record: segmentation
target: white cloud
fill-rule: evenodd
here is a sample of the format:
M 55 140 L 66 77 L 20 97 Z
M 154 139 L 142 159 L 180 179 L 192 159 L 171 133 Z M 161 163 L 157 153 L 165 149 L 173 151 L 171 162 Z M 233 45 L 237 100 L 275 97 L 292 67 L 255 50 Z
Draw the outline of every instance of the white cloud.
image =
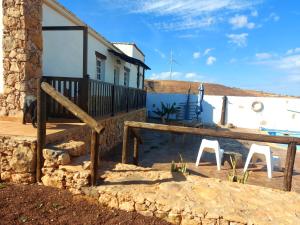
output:
M 158 49 L 154 49 L 154 51 L 160 55 L 160 57 L 164 59 L 165 57 L 166 59 L 166 56 L 163 52 Z
M 227 34 L 227 36 L 229 39 L 229 43 L 231 43 L 237 45 L 239 47 L 246 47 L 247 45 L 247 41 L 248 33 L 243 33 L 239 34 Z
M 194 52 L 193 54 L 193 58 L 196 59 L 200 58 L 201 54 L 200 52 Z
M 286 54 L 289 55 L 293 54 L 300 53 L 300 48 L 293 48 L 295 49 L 291 49 L 287 50 Z
M 245 28 L 252 29 L 255 27 L 255 24 L 251 22 L 248 22 L 248 17 L 244 15 L 235 15 L 235 16 L 229 19 L 229 23 L 233 26 L 233 29 Z
M 274 56 L 270 53 L 263 52 L 261 53 L 256 53 L 256 55 L 255 55 L 258 60 L 264 60 L 272 58 Z
M 172 72 L 172 80 L 178 80 L 193 81 L 197 82 L 198 81 L 204 81 L 202 80 L 206 77 L 196 72 L 186 72 L 188 73 L 182 72 L 178 72 L 174 71 L 176 72 Z M 154 80 L 169 80 L 170 78 L 170 72 L 161 72 L 159 73 L 154 73 L 147 79 Z
M 233 64 L 237 62 L 237 59 L 235 58 L 231 58 L 229 61 L 230 64 Z
M 185 76 L 185 78 L 190 79 L 190 78 L 194 78 L 198 75 L 195 73 L 186 73 Z
M 256 10 L 254 10 L 251 12 L 251 16 L 256 17 L 258 16 L 258 11 Z
M 205 50 L 203 54 L 204 56 L 209 54 L 212 50 L 215 50 L 212 48 L 209 48 L 205 49 Z
M 253 1 L 243 0 L 170 0 L 131 0 L 98 0 L 101 1 L 106 1 L 112 7 L 117 7 L 122 8 L 122 10 L 126 12 L 151 15 L 153 18 L 158 17 L 164 17 L 164 22 L 153 22 L 158 28 L 166 30 L 180 30 L 195 29 L 210 26 L 217 22 L 221 22 L 220 16 L 224 16 L 228 17 L 234 13 L 242 12 L 254 7 L 262 2 L 262 0 L 255 0 Z
M 264 60 L 255 62 L 255 64 L 266 66 L 267 66 L 277 71 L 281 71 L 282 72 L 287 76 L 289 81 L 299 81 L 300 75 L 299 73 L 300 69 L 300 54 L 297 54 L 293 55 L 285 55 L 274 57 Z
M 209 65 L 213 65 L 216 61 L 217 59 L 215 57 L 211 56 L 210 55 L 207 59 L 206 64 Z
M 185 20 L 178 20 L 170 22 L 161 22 L 155 23 L 155 26 L 160 29 L 168 31 L 180 31 L 185 30 L 196 29 L 200 28 L 207 27 L 215 23 L 215 19 L 211 17 L 207 17 L 207 18 L 196 19 L 190 18 L 185 18 Z
M 300 74 L 296 75 L 292 75 L 288 76 L 288 80 L 292 82 L 300 82 Z
M 280 20 L 280 17 L 275 13 L 274 12 L 270 13 L 270 15 L 264 20 L 267 21 L 272 21 L 276 22 Z

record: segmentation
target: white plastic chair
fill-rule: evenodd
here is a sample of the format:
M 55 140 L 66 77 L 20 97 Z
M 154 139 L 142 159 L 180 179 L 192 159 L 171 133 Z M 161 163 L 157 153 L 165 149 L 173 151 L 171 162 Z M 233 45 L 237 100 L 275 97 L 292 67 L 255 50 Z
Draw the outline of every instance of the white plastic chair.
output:
M 203 139 L 200 146 L 196 162 L 196 164 L 194 165 L 198 166 L 204 149 L 207 148 L 214 149 L 216 157 L 217 167 L 218 170 L 221 170 L 221 164 L 223 156 L 224 150 L 220 148 L 219 142 L 216 140 L 211 140 Z
M 280 164 L 280 160 L 278 156 L 272 156 L 271 148 L 268 146 L 262 145 L 252 144 L 250 148 L 249 154 L 248 154 L 246 162 L 244 168 L 244 172 L 247 170 L 251 159 L 252 158 L 254 153 L 257 153 L 265 155 L 267 167 L 268 178 L 272 179 L 272 173 L 274 166 L 274 164 Z

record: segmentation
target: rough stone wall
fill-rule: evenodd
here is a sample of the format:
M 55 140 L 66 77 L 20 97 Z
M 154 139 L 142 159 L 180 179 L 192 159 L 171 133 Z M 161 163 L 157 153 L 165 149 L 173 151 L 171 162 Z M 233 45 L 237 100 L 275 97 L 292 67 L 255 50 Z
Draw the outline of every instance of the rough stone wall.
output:
M 36 154 L 36 139 L 28 137 L 12 137 L 0 136 L 0 168 L 1 180 L 4 181 L 16 183 L 35 183 Z
M 141 122 L 146 120 L 146 109 L 139 109 L 141 110 L 136 110 L 128 113 L 124 113 L 117 115 L 113 117 L 103 118 L 105 119 L 98 120 L 98 123 L 104 126 L 105 130 L 101 136 L 100 140 L 101 152 L 103 153 L 108 151 L 117 145 L 122 142 L 124 126 L 124 121 L 139 121 Z M 89 127 L 85 125 L 75 129 L 71 131 L 66 132 L 66 134 L 60 136 L 61 138 L 55 137 L 56 142 L 60 142 L 64 141 L 73 140 L 85 141 L 88 147 L 90 143 L 90 137 L 91 131 Z
M 107 168 L 102 168 L 106 165 L 102 161 L 101 176 L 103 184 L 96 187 L 89 187 L 81 189 L 84 193 L 98 199 L 100 203 L 113 208 L 121 209 L 127 211 L 134 211 L 147 216 L 156 216 L 177 225 L 220 225 L 289 224 L 300 224 L 300 194 L 293 192 L 286 192 L 269 188 L 251 185 L 235 183 L 212 178 L 205 178 L 195 175 L 184 175 L 180 173 L 172 173 L 168 171 L 159 171 L 149 168 L 144 168 L 126 164 L 118 164 L 112 165 L 108 163 Z
M 28 137 L 0 136 L 0 169 L 1 179 L 8 182 L 19 183 L 32 183 L 35 181 L 36 155 L 36 138 Z M 124 121 L 128 120 L 139 121 L 145 121 L 146 116 L 146 112 L 145 108 L 140 110 L 122 114 L 112 117 L 100 120 L 99 123 L 103 125 L 106 129 L 100 140 L 100 144 L 102 151 L 107 151 L 118 144 L 122 141 Z M 56 141 L 66 142 L 70 140 L 86 141 L 86 148 L 89 149 L 90 137 L 90 128 L 86 126 L 79 127 L 81 128 L 65 132 L 60 135 L 61 139 L 56 139 Z M 73 176 L 79 176 L 80 180 L 84 176 L 84 178 L 80 182 L 87 179 L 87 175 L 84 171 L 84 174 L 75 172 L 70 175 L 69 183 L 73 182 Z M 43 172 L 48 171 L 50 167 L 46 165 Z M 71 184 L 74 186 L 79 186 L 77 184 Z M 55 171 L 51 169 L 51 173 Z
M 4 85 L 4 92 L 2 96 L 0 96 L 0 116 L 7 116 L 20 117 L 26 95 L 36 95 L 36 79 L 42 76 L 42 50 L 43 46 L 42 39 L 42 0 L 3 0 L 3 47 Z

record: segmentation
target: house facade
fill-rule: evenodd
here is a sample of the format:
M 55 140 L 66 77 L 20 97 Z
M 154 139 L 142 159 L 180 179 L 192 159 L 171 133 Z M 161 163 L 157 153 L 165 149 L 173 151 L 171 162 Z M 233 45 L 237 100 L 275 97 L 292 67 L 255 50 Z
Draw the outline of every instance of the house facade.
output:
M 0 40 L 3 47 L 0 56 L 4 60 L 0 64 L 0 117 L 11 116 L 20 117 L 26 95 L 36 95 L 36 80 L 42 76 L 58 90 L 87 111 L 91 108 L 91 114 L 95 116 L 104 114 L 99 108 L 111 104 L 109 111 L 121 111 L 127 108 L 139 108 L 144 104 L 145 98 L 143 91 L 145 72 L 149 68 L 145 63 L 145 54 L 133 43 L 113 43 L 109 41 L 83 22 L 75 15 L 55 0 L 20 0 L 8 1 L 4 0 L 0 16 L 2 34 Z

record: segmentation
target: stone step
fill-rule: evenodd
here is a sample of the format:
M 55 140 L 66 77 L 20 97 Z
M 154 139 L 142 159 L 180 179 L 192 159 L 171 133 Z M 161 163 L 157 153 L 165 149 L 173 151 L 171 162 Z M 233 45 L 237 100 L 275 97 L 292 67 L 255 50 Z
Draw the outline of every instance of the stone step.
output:
M 85 142 L 81 141 L 78 141 L 70 140 L 66 142 L 63 142 L 51 145 L 50 148 L 53 149 L 59 150 L 63 150 L 68 152 L 70 156 L 75 157 L 85 155 L 87 154 L 87 150 Z

